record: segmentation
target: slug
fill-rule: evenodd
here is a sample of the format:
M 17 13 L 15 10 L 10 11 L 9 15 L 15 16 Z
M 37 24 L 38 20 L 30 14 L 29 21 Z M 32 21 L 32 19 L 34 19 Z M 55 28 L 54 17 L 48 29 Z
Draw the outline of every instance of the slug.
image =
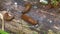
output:
M 5 13 L 4 16 L 4 20 L 10 21 L 15 17 L 7 13 Z
M 26 14 L 27 13 L 31 10 L 32 4 L 28 3 L 29 4 L 25 4 L 25 8 L 22 13 L 22 14 Z
M 36 25 L 37 23 L 37 21 L 28 16 L 24 14 L 21 16 L 22 19 L 33 25 Z

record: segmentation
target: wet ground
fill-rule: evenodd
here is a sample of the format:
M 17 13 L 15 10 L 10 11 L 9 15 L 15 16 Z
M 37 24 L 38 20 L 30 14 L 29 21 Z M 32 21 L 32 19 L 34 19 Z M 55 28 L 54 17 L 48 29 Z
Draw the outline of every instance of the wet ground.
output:
M 6 23 L 5 23 L 6 25 L 5 25 L 5 28 L 7 32 L 9 31 L 10 32 L 15 30 L 14 34 L 17 31 L 18 31 L 18 29 L 21 30 L 26 33 L 25 34 L 33 34 L 33 32 L 36 32 L 38 34 L 38 32 L 40 32 L 40 30 L 43 30 L 45 31 L 48 32 L 49 29 L 53 30 L 54 32 L 60 31 L 60 16 L 59 16 L 60 14 L 59 13 L 60 8 L 57 9 L 54 9 L 52 8 L 52 9 L 46 10 L 46 9 L 44 9 L 43 7 L 42 8 L 40 7 L 40 8 L 37 7 L 37 8 L 34 8 L 34 6 L 32 6 L 32 9 L 30 10 L 30 12 L 27 13 L 26 15 L 30 16 L 31 17 L 34 19 L 38 21 L 38 24 L 37 24 L 38 25 L 37 28 L 36 28 L 36 26 L 34 27 L 35 29 L 34 30 L 31 30 L 28 26 L 34 26 L 34 25 L 32 25 L 24 21 L 24 20 L 21 19 L 21 15 L 23 14 L 21 13 L 24 10 L 25 7 L 24 7 L 25 2 L 24 1 L 18 1 L 16 0 L 13 2 L 13 5 L 9 5 L 9 6 L 7 5 L 7 6 L 4 6 L 6 9 L 9 9 L 10 12 L 11 12 L 12 15 L 14 15 L 15 18 L 12 21 L 9 21 L 9 22 L 5 21 Z M 14 2 L 17 2 L 18 4 L 17 7 L 14 7 Z M 22 25 L 20 23 L 22 23 L 23 25 L 27 26 L 28 28 L 23 27 L 23 29 L 22 29 Z M 14 26 L 14 28 L 11 27 L 11 26 Z M 16 9 L 13 9 L 16 8 Z M 8 26 L 8 25 L 10 25 Z M 8 28 L 10 28 L 8 29 Z M 37 29 L 35 30 L 35 29 Z M 41 34 L 39 33 L 39 34 Z M 10 27 L 9 27 L 10 26 Z M 14 28 L 15 28 L 15 29 Z M 12 29 L 12 30 L 11 29 Z M 14 30 L 13 29 L 14 29 Z M 11 30 L 11 31 L 10 30 Z

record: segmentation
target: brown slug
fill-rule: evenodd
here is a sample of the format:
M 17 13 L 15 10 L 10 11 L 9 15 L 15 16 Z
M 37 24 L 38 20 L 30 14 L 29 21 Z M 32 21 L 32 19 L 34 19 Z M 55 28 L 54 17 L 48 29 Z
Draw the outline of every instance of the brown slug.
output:
M 7 13 L 5 13 L 4 16 L 4 20 L 9 21 L 11 21 L 14 17 L 11 15 Z
M 33 25 L 36 25 L 37 23 L 37 21 L 28 16 L 24 14 L 21 16 L 22 19 Z
M 29 12 L 32 6 L 32 4 L 28 3 L 26 5 L 25 3 L 25 8 L 22 13 L 24 14 Z

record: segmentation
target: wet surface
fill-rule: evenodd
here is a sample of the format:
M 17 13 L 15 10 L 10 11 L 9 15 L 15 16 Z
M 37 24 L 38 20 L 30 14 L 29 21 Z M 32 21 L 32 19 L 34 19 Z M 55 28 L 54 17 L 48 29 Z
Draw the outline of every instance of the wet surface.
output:
M 41 25 L 42 26 L 41 29 L 45 30 L 49 30 L 50 29 L 54 31 L 60 31 L 60 15 L 59 17 L 60 14 L 56 13 L 60 10 L 56 9 L 52 9 L 48 10 L 42 9 L 40 8 L 36 9 L 32 7 L 32 9 L 30 10 L 31 11 L 25 14 L 27 15 L 38 21 L 39 24 L 38 27 L 39 25 L 38 29 Z M 25 2 L 20 0 L 20 1 L 17 0 L 13 1 L 18 3 L 17 8 L 17 10 L 15 10 L 12 4 L 10 7 L 10 4 L 8 8 L 10 8 L 9 10 L 12 14 L 12 16 L 13 14 L 16 20 L 20 20 L 21 18 L 22 13 L 21 13 L 24 9 L 25 7 L 24 6 Z M 58 28 L 53 27 L 56 26 Z M 13 8 L 11 9 L 12 6 Z M 30 26 L 32 26 L 31 24 Z M 7 6 L 8 6 L 8 5 L 7 4 Z M 5 7 L 6 9 L 6 6 Z

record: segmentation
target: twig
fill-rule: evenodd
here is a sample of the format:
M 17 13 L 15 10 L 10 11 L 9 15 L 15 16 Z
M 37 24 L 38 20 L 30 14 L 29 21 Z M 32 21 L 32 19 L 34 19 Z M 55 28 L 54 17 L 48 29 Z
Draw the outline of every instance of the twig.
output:
M 2 14 L 0 12 L 0 18 L 2 21 L 2 30 L 4 30 L 4 19 Z

